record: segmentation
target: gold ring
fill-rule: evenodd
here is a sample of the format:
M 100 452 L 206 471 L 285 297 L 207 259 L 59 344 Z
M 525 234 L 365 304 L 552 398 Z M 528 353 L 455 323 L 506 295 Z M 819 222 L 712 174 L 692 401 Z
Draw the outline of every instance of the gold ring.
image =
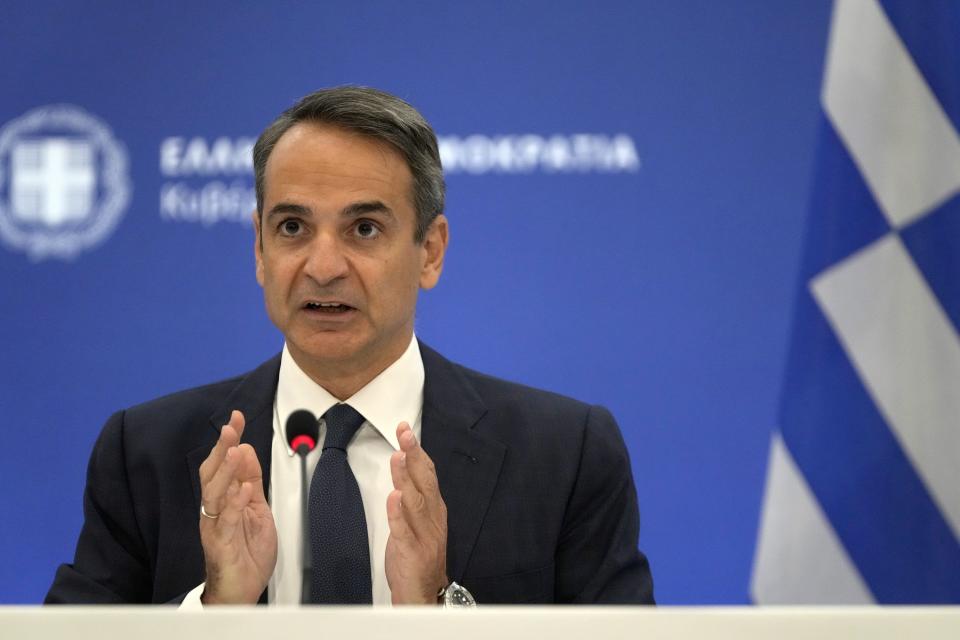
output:
M 220 514 L 211 514 L 207 513 L 203 504 L 201 504 L 201 508 L 200 513 L 202 517 L 205 517 L 211 519 L 216 519 L 218 518 Z

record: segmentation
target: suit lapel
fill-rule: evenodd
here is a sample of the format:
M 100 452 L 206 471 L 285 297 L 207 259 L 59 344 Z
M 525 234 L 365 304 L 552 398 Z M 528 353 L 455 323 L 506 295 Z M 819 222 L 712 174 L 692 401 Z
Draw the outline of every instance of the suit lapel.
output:
M 461 580 L 466 569 L 498 478 L 506 450 L 503 444 L 484 435 L 481 428 L 488 409 L 460 369 L 421 342 L 420 347 L 425 369 L 425 381 L 421 439 L 424 448 L 435 464 L 442 496 L 447 507 L 448 515 L 447 571 L 450 580 Z
M 211 434 L 210 441 L 188 453 L 187 459 L 193 485 L 197 512 L 200 508 L 200 495 L 199 468 L 208 455 L 223 426 L 229 422 L 231 412 L 235 409 L 241 411 L 245 418 L 245 426 L 241 441 L 252 445 L 261 464 L 265 494 L 269 495 L 270 468 L 271 462 L 271 444 L 273 431 L 272 410 L 279 372 L 280 356 L 278 355 L 245 376 L 227 398 L 223 406 L 210 417 Z

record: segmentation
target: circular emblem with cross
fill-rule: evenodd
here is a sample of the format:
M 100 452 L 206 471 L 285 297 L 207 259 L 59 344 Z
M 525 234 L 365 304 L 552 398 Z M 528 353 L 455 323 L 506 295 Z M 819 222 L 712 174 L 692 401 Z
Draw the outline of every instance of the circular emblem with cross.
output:
M 71 105 L 52 105 L 34 109 L 0 128 L 0 241 L 13 249 L 25 251 L 32 260 L 51 258 L 71 259 L 82 251 L 100 245 L 115 228 L 129 202 L 131 190 L 126 151 L 105 123 L 82 109 Z

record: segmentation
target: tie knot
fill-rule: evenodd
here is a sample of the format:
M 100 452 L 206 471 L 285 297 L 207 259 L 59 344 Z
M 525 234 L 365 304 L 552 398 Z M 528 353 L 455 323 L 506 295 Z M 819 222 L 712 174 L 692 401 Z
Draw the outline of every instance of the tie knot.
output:
M 348 443 L 365 420 L 361 414 L 348 404 L 336 404 L 323 415 L 326 425 L 326 434 L 323 449 L 336 448 L 345 451 Z

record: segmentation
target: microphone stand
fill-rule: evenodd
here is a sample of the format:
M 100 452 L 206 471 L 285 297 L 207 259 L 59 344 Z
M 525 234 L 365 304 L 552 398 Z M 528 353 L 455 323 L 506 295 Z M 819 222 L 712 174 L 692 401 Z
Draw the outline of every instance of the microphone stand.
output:
M 307 481 L 307 464 L 306 457 L 308 450 L 306 444 L 301 444 L 297 449 L 301 465 L 301 483 L 302 521 L 302 573 L 301 604 L 311 604 L 310 595 L 312 580 L 312 552 L 310 535 L 309 506 L 309 485 Z
M 309 515 L 309 494 L 310 486 L 307 475 L 307 456 L 316 446 L 318 438 L 318 422 L 315 416 L 307 410 L 302 409 L 293 412 L 288 416 L 286 424 L 286 435 L 289 446 L 297 453 L 300 459 L 301 480 L 302 528 L 302 569 L 301 604 L 311 604 L 312 569 L 312 553 L 311 530 Z

